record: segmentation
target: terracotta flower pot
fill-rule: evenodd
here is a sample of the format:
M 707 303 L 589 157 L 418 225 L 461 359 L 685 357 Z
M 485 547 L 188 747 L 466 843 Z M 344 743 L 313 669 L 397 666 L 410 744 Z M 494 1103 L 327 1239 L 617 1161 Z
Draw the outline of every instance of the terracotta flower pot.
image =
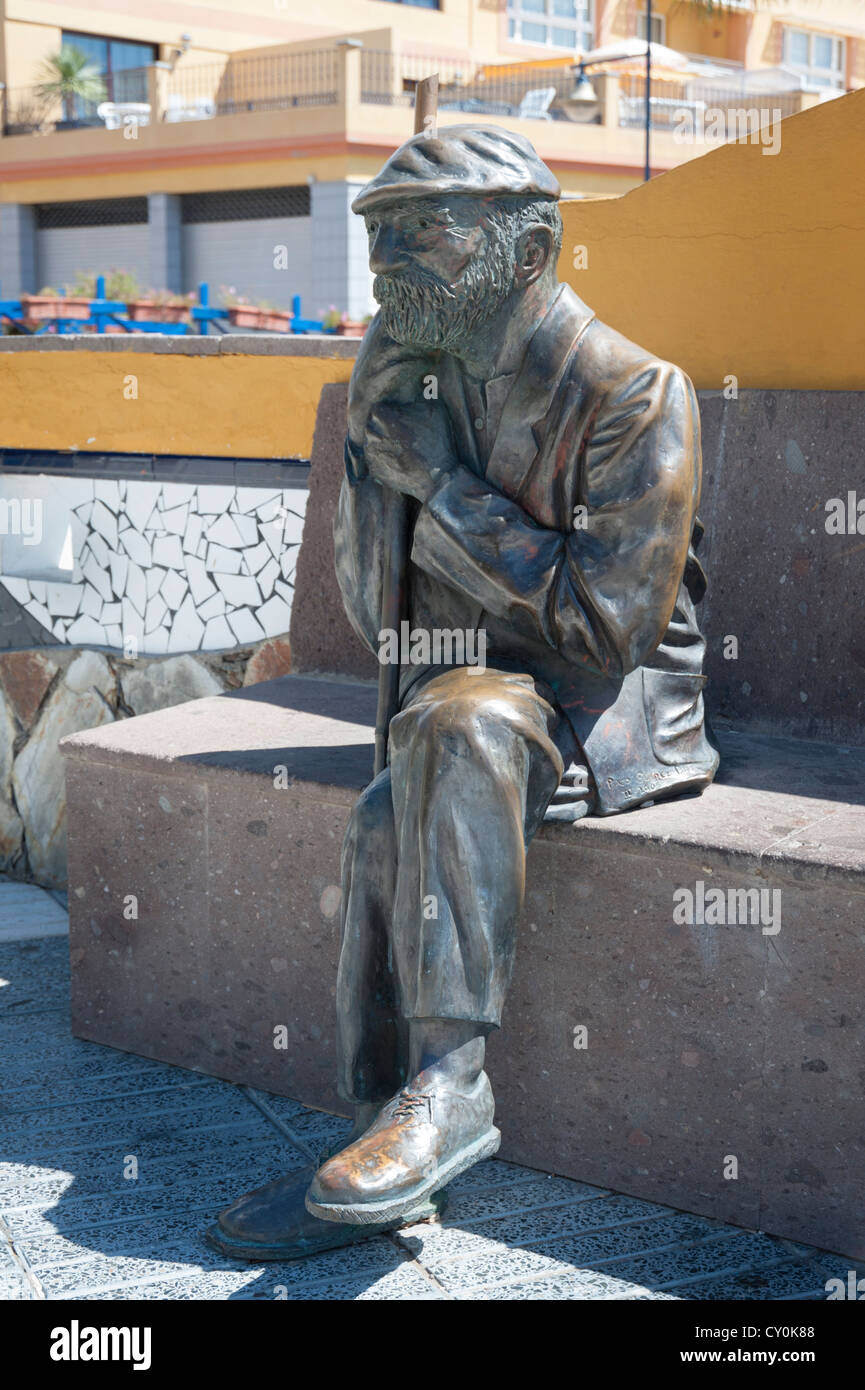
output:
M 287 311 L 279 311 L 267 310 L 245 305 L 229 306 L 228 314 L 230 323 L 236 327 L 262 331 L 281 332 L 290 332 L 291 314 Z
M 68 319 L 87 319 L 90 315 L 90 300 L 82 297 L 64 298 L 57 296 L 47 296 L 22 294 L 21 298 L 23 318 L 33 321 L 59 318 Z
M 335 331 L 337 335 L 358 338 L 364 336 L 366 329 L 368 325 L 361 321 L 344 320 L 340 322 L 336 327 Z
M 185 303 L 169 304 L 146 300 L 135 300 L 127 303 L 127 316 L 134 321 L 148 321 L 168 323 L 187 322 L 189 315 L 189 306 Z

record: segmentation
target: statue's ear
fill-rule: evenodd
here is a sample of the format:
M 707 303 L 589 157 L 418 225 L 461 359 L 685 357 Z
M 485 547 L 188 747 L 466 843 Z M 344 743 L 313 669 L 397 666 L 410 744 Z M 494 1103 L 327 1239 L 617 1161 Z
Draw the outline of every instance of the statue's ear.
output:
M 516 271 L 516 279 L 520 284 L 529 285 L 535 282 L 554 258 L 554 238 L 552 230 L 542 223 L 538 223 L 522 232 L 517 241 L 515 249 Z

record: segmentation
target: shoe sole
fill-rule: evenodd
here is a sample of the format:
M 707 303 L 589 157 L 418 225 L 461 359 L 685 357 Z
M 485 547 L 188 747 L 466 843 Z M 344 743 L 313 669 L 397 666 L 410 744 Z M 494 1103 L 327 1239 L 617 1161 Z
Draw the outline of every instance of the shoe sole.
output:
M 426 1201 L 416 1203 L 398 1219 L 378 1222 L 371 1225 L 341 1226 L 333 1222 L 321 1222 L 321 1231 L 299 1240 L 288 1240 L 257 1243 L 232 1236 L 216 1222 L 204 1231 L 204 1239 L 210 1247 L 231 1258 L 260 1262 L 303 1259 L 327 1251 L 340 1248 L 412 1225 L 439 1220 L 447 1206 L 447 1194 L 437 1188 Z
M 402 1197 L 373 1203 L 339 1204 L 317 1202 L 307 1193 L 304 1204 L 309 1213 L 326 1221 L 355 1226 L 367 1226 L 387 1223 L 400 1219 L 433 1191 L 446 1186 L 462 1173 L 480 1161 L 495 1154 L 500 1147 L 501 1135 L 497 1128 L 491 1127 L 484 1136 L 466 1148 L 462 1149 L 432 1175 Z

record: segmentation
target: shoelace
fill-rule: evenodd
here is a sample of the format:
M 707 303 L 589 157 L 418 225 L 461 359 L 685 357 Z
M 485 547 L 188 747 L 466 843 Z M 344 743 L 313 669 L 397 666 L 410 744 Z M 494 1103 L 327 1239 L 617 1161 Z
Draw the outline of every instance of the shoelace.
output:
M 394 1106 L 393 1115 L 394 1119 L 413 1119 L 419 1111 L 423 1110 L 429 1113 L 430 1100 L 427 1096 L 404 1090 L 399 1093 Z

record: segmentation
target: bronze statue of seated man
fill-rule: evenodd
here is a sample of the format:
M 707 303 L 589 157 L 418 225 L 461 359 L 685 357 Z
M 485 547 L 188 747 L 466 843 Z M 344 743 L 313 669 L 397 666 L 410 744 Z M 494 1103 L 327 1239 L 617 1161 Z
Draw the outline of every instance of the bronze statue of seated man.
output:
M 351 1140 L 301 1183 L 295 1173 L 240 1201 L 213 1231 L 222 1249 L 247 1255 L 326 1243 L 427 1216 L 448 1182 L 499 1147 L 492 1090 L 484 1066 L 485 1038 L 500 1025 L 517 943 L 527 847 L 543 820 L 608 815 L 707 786 L 718 762 L 704 729 L 701 637 L 694 612 L 706 584 L 694 551 L 701 469 L 699 416 L 688 377 L 605 326 L 555 274 L 562 238 L 558 183 L 527 140 L 495 127 L 452 126 L 417 135 L 398 150 L 352 205 L 366 220 L 378 313 L 365 337 L 351 381 L 345 477 L 335 524 L 337 574 L 348 615 L 362 642 L 379 654 L 388 518 L 401 515 L 408 534 L 402 589 L 409 635 L 459 632 L 476 659 L 453 664 L 436 641 L 401 654 L 398 711 L 390 722 L 388 762 L 355 805 L 342 861 L 342 945 L 337 988 L 339 1088 L 357 1116 Z

